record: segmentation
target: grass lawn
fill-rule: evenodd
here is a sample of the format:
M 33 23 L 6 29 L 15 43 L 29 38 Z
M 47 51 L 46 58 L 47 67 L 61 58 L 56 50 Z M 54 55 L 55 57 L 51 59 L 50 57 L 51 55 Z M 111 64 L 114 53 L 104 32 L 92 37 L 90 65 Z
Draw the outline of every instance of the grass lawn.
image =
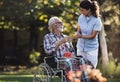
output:
M 32 67 L 34 68 L 25 69 L 14 71 L 4 72 L 0 72 L 0 82 L 33 82 L 33 75 L 37 67 Z M 120 82 L 120 79 L 108 79 L 108 81 L 106 82 Z M 52 81 L 55 82 L 59 82 L 61 81 L 57 78 L 56 78 Z
M 0 75 L 0 82 L 32 82 L 33 78 L 33 75 Z M 120 79 L 110 79 L 106 82 L 120 82 Z M 53 82 L 61 82 L 59 81 L 56 79 L 55 78 Z
M 33 75 L 0 75 L 0 82 L 33 82 Z M 55 82 L 60 82 L 60 79 L 56 78 L 52 81 Z
M 106 82 L 120 82 L 120 79 L 110 79 Z
M 32 82 L 33 76 L 34 75 L 0 75 L 0 82 Z

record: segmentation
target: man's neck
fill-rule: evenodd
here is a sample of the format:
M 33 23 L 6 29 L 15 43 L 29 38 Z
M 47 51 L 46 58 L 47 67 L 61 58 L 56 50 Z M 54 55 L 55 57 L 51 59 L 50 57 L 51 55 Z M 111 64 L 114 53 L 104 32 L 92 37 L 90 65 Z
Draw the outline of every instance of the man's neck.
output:
M 61 32 L 60 32 L 56 30 L 54 33 L 59 36 L 61 35 Z

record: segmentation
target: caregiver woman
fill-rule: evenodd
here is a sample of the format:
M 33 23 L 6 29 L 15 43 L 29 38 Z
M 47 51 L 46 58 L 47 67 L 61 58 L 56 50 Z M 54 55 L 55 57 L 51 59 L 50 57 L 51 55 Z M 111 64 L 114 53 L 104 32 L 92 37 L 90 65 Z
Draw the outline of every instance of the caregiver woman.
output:
M 85 0 L 81 2 L 79 6 L 80 8 L 81 14 L 78 19 L 78 25 L 76 38 L 78 38 L 77 45 L 76 44 L 77 48 L 77 56 L 84 56 L 82 57 L 87 58 L 93 65 L 95 69 L 97 67 L 98 59 L 98 49 L 99 45 L 98 40 L 98 33 L 100 32 L 102 25 L 102 24 L 99 13 L 99 7 L 96 1 Z

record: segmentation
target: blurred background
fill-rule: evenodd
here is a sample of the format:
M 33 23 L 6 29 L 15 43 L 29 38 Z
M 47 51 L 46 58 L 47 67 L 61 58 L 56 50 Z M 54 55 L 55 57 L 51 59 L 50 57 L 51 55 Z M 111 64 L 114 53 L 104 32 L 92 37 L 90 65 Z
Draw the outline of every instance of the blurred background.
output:
M 49 32 L 48 27 L 48 21 L 50 17 L 54 16 L 58 16 L 63 21 L 64 25 L 64 33 L 68 35 L 72 35 L 76 31 L 77 25 L 77 21 L 79 14 L 80 16 L 79 6 L 80 0 L 0 0 L 0 72 L 8 72 L 26 68 L 30 68 L 38 65 L 42 62 L 45 55 L 43 47 L 43 38 L 45 34 Z M 103 25 L 104 31 L 104 35 L 105 41 L 107 48 L 105 46 L 106 52 L 107 50 L 108 55 L 106 55 L 111 62 L 108 62 L 109 64 L 108 68 L 112 70 L 112 72 L 110 71 L 105 71 L 104 73 L 109 77 L 119 77 L 120 73 L 120 22 L 120 0 L 97 0 L 100 6 L 100 11 L 102 18 Z M 99 61 L 100 63 L 98 67 L 101 67 L 102 63 L 101 62 L 101 57 L 102 55 L 100 51 L 99 56 Z M 74 46 L 75 48 L 76 42 L 77 41 L 73 41 Z M 115 71 L 119 72 L 118 74 L 114 74 Z M 101 44 L 100 46 L 104 45 L 105 44 Z

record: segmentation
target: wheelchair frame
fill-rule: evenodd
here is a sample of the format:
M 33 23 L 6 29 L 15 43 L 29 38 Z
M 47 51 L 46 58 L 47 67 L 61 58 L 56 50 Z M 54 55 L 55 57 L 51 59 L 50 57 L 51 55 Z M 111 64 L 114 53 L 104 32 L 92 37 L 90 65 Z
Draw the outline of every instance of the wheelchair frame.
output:
M 46 60 L 51 57 L 54 57 L 52 56 L 47 56 L 49 57 L 44 57 L 44 62 L 40 64 L 38 68 L 34 74 L 33 81 L 34 82 L 53 82 L 53 80 L 58 72 L 59 73 L 61 74 L 60 78 L 61 77 L 60 81 L 61 79 L 61 82 L 68 82 L 68 81 L 64 73 L 64 70 L 59 68 L 61 67 L 59 66 L 60 62 L 66 62 L 68 65 L 70 69 L 70 70 L 74 70 L 72 64 L 71 60 L 75 61 L 73 60 L 75 60 L 76 62 L 77 58 L 56 58 L 55 56 L 56 64 L 57 62 L 57 67 L 55 68 L 53 68 L 47 64 Z

